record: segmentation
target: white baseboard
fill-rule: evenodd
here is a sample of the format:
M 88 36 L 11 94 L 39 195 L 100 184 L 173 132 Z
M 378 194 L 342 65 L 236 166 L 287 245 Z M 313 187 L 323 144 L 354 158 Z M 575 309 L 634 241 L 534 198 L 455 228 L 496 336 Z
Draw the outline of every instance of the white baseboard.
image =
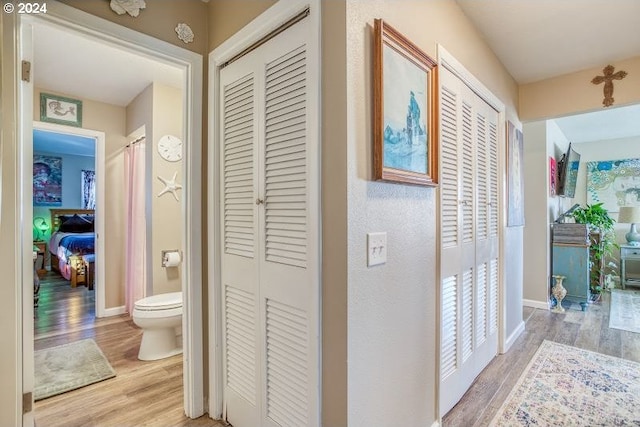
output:
M 100 317 L 106 317 L 117 316 L 126 313 L 126 309 L 125 306 L 118 306 L 120 307 L 105 308 L 102 316 Z
M 439 427 L 440 425 L 440 424 L 437 420 L 430 426 L 433 427 Z
M 523 299 L 523 306 L 541 309 L 545 310 L 549 310 L 549 303 L 547 302 L 533 300 Z
M 517 338 L 524 332 L 525 328 L 525 323 L 523 320 L 508 338 L 507 338 L 501 351 L 502 354 L 506 353 L 511 347 Z

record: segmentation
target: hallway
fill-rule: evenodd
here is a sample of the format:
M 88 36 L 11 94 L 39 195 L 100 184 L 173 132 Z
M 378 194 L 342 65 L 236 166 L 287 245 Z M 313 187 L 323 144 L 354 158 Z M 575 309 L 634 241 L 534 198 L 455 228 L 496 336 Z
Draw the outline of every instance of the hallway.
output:
M 601 300 L 589 306 L 586 312 L 581 312 L 574 307 L 561 314 L 543 310 L 524 307 L 523 317 L 526 322 L 525 330 L 506 354 L 498 355 L 478 377 L 461 400 L 442 420 L 443 427 L 458 427 L 484 426 L 488 425 L 516 383 L 543 340 L 549 340 L 617 357 L 640 362 L 640 334 L 609 328 L 609 313 L 610 293 L 603 293 Z

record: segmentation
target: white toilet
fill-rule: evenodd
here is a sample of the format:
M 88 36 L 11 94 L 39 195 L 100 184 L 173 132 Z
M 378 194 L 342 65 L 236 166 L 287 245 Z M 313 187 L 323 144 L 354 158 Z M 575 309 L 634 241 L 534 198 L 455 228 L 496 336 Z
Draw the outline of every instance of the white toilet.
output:
M 182 291 L 170 293 L 160 294 L 144 298 L 135 303 L 132 317 L 135 324 L 143 330 L 143 334 L 138 357 L 142 361 L 156 360 L 182 353 L 181 333 L 182 315 Z

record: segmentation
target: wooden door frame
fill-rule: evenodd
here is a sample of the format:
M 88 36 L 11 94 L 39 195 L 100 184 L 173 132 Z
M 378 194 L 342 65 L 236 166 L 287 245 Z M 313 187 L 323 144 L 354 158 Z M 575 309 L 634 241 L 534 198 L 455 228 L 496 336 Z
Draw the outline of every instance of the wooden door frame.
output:
M 506 273 L 505 259 L 506 227 L 505 201 L 506 193 L 506 170 L 505 166 L 506 154 L 506 132 L 505 128 L 506 118 L 506 109 L 504 103 L 492 93 L 450 53 L 442 45 L 438 44 L 437 49 L 439 71 L 445 68 L 451 72 L 463 82 L 484 101 L 498 112 L 497 134 L 498 152 L 498 257 L 499 262 L 498 287 L 498 353 L 504 353 L 508 349 L 506 333 L 506 285 L 505 281 Z M 436 331 L 437 348 L 436 375 L 436 394 L 438 400 L 436 404 L 437 416 L 440 421 L 444 414 L 440 414 L 441 378 L 440 366 L 441 362 L 441 335 L 439 325 Z M 436 275 L 438 285 L 437 300 L 437 317 L 440 325 L 442 296 L 440 291 L 442 278 L 438 267 Z M 440 255 L 441 243 L 439 236 L 437 244 L 438 250 L 438 258 L 436 262 L 440 265 Z M 438 210 L 438 237 L 440 234 L 441 225 L 440 212 Z M 442 91 L 438 80 L 437 91 Z
M 202 289 L 201 183 L 202 118 L 202 56 L 198 54 L 100 18 L 58 2 L 50 2 L 46 14 L 36 15 L 17 15 L 15 19 L 4 19 L 2 31 L 20 33 L 23 26 L 45 25 L 56 25 L 106 44 L 176 66 L 184 70 L 183 114 L 185 150 L 183 175 L 184 189 L 184 202 L 182 206 L 183 226 L 184 267 L 182 271 L 183 313 L 183 357 L 184 411 L 188 417 L 195 418 L 204 414 L 205 405 L 204 394 Z M 15 132 L 9 142 L 16 149 L 6 153 L 14 154 L 19 176 L 26 176 L 26 171 L 30 169 L 26 154 L 32 151 L 32 145 L 26 148 L 21 143 L 32 131 L 33 103 L 33 83 L 26 89 L 19 78 L 19 65 L 24 56 L 25 40 L 21 37 L 8 37 L 3 43 L 3 50 L 16 53 L 6 58 L 17 73 L 7 94 L 14 97 L 13 104 L 17 106 L 15 123 L 11 123 Z M 30 224 L 22 224 L 18 215 L 15 226 L 19 233 L 16 264 L 21 266 L 17 271 L 15 307 L 22 307 L 17 322 L 17 331 L 23 342 L 33 341 L 33 328 L 26 327 L 31 312 L 26 301 L 28 285 L 33 275 L 23 273 L 32 270 L 31 249 L 26 247 L 27 235 L 31 241 L 32 232 Z M 23 375 L 17 378 L 16 389 L 18 396 L 33 391 L 33 363 L 23 362 L 18 364 Z M 14 204 L 24 214 L 32 213 L 31 199 L 23 197 L 24 191 L 17 183 Z M 33 413 L 29 412 L 21 418 L 24 426 L 33 425 Z M 27 355 L 19 345 L 16 356 L 20 362 Z M 22 413 L 22 398 L 16 400 L 16 414 Z M 25 96 L 30 91 L 32 97 Z
M 220 126 L 220 111 L 218 99 L 221 95 L 220 80 L 220 70 L 231 59 L 242 53 L 308 8 L 312 8 L 312 13 L 305 19 L 310 19 L 314 30 L 311 42 L 317 52 L 317 57 L 309 56 L 310 66 L 320 70 L 320 39 L 321 25 L 320 14 L 321 0 L 290 0 L 278 2 L 271 7 L 215 49 L 209 54 L 208 135 L 208 194 L 208 241 L 213 243 L 208 253 L 207 271 L 208 283 L 208 305 L 211 309 L 209 317 L 209 357 L 208 361 L 209 371 L 209 415 L 215 419 L 223 416 L 224 389 L 222 344 L 223 336 L 222 309 L 221 256 L 222 245 L 220 221 L 220 178 L 219 169 L 221 152 L 220 147 L 221 142 L 218 130 Z M 310 83 L 317 85 L 320 95 L 321 77 L 318 70 L 318 80 Z M 318 307 L 318 318 L 319 338 L 321 336 L 320 307 Z M 320 399 L 322 390 L 318 387 L 318 408 L 321 408 Z M 318 202 L 316 215 L 321 218 L 320 204 Z M 317 126 L 317 137 L 320 142 L 320 126 Z M 322 350 L 320 338 L 318 344 L 318 355 Z M 318 98 L 318 115 L 321 100 Z M 319 382 L 321 377 L 319 357 Z M 319 258 L 318 265 L 321 272 L 321 263 Z M 322 253 L 319 248 L 318 257 Z M 316 161 L 320 162 L 320 155 Z

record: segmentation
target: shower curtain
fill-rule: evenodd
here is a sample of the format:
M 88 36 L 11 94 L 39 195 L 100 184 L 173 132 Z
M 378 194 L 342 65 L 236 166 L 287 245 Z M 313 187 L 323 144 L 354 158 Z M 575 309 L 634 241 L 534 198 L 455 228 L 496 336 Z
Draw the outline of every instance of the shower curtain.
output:
M 146 237 L 145 192 L 145 140 L 130 144 L 125 150 L 126 219 L 125 278 L 125 286 L 126 290 L 125 303 L 127 312 L 132 315 L 135 302 L 145 297 L 146 291 Z

